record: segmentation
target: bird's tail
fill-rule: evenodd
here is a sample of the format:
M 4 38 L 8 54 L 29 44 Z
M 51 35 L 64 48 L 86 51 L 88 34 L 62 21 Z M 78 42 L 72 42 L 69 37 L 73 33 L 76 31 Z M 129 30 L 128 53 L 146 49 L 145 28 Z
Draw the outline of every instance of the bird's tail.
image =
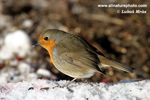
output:
M 107 66 L 111 66 L 118 69 L 128 72 L 131 72 L 132 73 L 135 68 L 122 64 L 112 60 L 110 60 L 104 57 L 105 56 L 98 55 L 98 59 L 99 58 L 101 63 L 99 64 L 99 68 L 106 67 Z

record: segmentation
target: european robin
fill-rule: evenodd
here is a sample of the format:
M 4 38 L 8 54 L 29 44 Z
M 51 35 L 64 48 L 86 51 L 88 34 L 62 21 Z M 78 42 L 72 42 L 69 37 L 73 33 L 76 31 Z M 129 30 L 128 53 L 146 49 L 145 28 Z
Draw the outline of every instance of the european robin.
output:
M 112 60 L 108 59 L 99 51 L 82 38 L 76 35 L 67 33 L 63 31 L 55 29 L 49 29 L 45 31 L 39 36 L 37 44 L 34 45 L 34 46 L 39 44 L 47 50 L 50 56 L 52 62 L 57 69 L 63 73 L 69 76 L 74 78 L 73 80 L 69 82 L 66 86 L 67 86 L 71 83 L 78 78 L 89 78 L 95 74 L 95 72 L 99 72 L 105 74 L 104 72 L 99 69 L 103 67 L 107 67 L 111 66 L 118 69 L 128 72 L 133 72 L 133 68 L 129 66 L 122 64 Z

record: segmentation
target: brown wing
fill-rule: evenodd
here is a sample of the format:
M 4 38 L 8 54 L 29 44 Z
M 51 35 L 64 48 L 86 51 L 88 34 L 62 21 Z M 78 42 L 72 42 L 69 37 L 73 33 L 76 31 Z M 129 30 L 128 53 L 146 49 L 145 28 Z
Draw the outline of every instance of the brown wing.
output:
M 61 51 L 57 51 L 57 52 L 59 56 L 59 58 L 60 58 L 68 63 L 69 63 L 76 66 L 80 67 L 90 69 L 101 72 L 101 73 L 106 74 L 100 70 L 98 66 L 98 62 L 99 64 L 100 62 L 97 56 L 97 55 L 85 49 L 84 49 L 79 48 L 78 50 L 78 47 L 73 50 L 74 49 L 70 50 L 68 49 L 71 49 L 63 46 L 59 46 L 60 49 L 61 47 Z

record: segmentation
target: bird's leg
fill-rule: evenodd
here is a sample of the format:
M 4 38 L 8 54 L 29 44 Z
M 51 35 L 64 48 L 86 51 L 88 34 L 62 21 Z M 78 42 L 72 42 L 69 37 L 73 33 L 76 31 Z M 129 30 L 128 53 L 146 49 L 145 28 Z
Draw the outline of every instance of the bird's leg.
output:
M 59 85 L 52 88 L 55 89 L 53 88 L 58 87 L 62 88 L 67 87 L 67 89 L 71 92 L 73 92 L 73 90 L 69 88 L 68 87 L 69 83 L 70 84 L 78 78 L 75 78 L 69 82 L 66 86 L 61 86 L 57 83 L 55 84 Z
M 67 88 L 69 84 L 70 84 L 78 78 L 75 78 L 69 82 L 66 86 Z

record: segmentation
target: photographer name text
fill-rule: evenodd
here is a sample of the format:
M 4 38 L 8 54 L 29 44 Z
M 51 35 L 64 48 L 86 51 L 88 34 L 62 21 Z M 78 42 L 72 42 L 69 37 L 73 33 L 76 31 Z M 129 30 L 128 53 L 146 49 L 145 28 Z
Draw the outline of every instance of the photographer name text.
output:
M 145 14 L 146 12 L 146 10 L 117 10 L 117 13 L 128 14 L 132 13 L 131 14 L 137 13 L 135 14 Z

